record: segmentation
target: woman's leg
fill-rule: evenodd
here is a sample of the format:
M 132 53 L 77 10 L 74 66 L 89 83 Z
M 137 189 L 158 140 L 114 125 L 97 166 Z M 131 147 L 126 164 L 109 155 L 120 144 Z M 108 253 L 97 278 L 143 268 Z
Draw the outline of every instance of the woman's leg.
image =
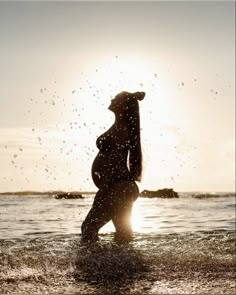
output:
M 113 222 L 116 229 L 116 237 L 123 239 L 129 239 L 132 235 L 131 218 L 131 214 L 133 203 L 137 198 L 139 193 L 138 187 L 135 182 L 123 180 L 116 183 L 100 188 L 95 197 L 94 202 L 91 209 L 82 224 L 82 240 L 96 240 L 98 237 L 98 232 L 102 226 L 103 226 L 112 219 Z
M 127 241 L 131 239 L 132 237 L 132 232 L 131 217 L 133 204 L 126 204 L 124 208 L 115 214 L 112 219 L 114 225 L 116 230 L 115 236 L 116 240 L 120 240 L 123 241 L 123 240 Z
M 82 224 L 81 228 L 82 234 L 82 239 L 87 241 L 90 240 L 97 240 L 98 238 L 98 233 L 101 227 L 102 227 L 109 221 L 110 221 L 112 216 L 108 199 L 107 200 L 108 189 L 106 188 L 100 188 L 95 197 L 92 207 L 86 217 Z
M 117 240 L 124 241 L 129 241 L 132 237 L 132 232 L 131 217 L 133 204 L 139 195 L 139 191 L 137 186 L 135 182 L 129 181 L 121 181 L 116 184 L 112 188 L 114 192 L 114 210 L 111 212 L 113 213 L 112 220 L 116 230 L 115 236 Z

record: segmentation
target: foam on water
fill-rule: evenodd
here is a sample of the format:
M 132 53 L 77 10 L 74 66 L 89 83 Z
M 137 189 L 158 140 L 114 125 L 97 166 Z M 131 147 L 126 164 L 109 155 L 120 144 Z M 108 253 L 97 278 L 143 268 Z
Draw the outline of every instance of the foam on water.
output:
M 74 200 L 56 200 L 49 197 L 34 197 L 6 196 L 0 198 L 0 293 L 40 294 L 45 293 L 68 293 L 72 294 L 85 293 L 112 293 L 129 294 L 182 293 L 184 289 L 187 293 L 234 293 L 235 283 L 235 200 L 233 196 L 212 198 L 197 199 L 182 195 L 180 199 L 170 200 L 146 199 L 140 198 L 136 203 L 134 214 L 136 227 L 132 242 L 125 245 L 119 245 L 114 242 L 113 230 L 109 225 L 101 231 L 99 243 L 89 245 L 80 243 L 80 226 L 91 205 L 93 198 L 89 197 L 84 199 Z
M 151 293 L 155 281 L 174 280 L 199 278 L 211 280 L 224 277 L 225 282 L 229 282 L 228 289 L 234 278 L 235 256 L 235 236 L 233 232 L 222 232 L 209 233 L 205 232 L 197 235 L 178 234 L 153 236 L 136 234 L 132 242 L 126 245 L 117 245 L 113 240 L 113 235 L 109 234 L 101 235 L 101 241 L 92 245 L 85 245 L 80 243 L 80 237 L 72 235 L 48 237 L 40 237 L 32 239 L 1 240 L 0 265 L 0 278 L 1 286 L 0 291 L 4 293 L 11 292 L 29 292 L 39 293 L 46 289 L 52 292 L 66 292 L 89 291 L 93 292 L 110 291 L 115 288 L 132 293 L 141 293 L 148 289 Z

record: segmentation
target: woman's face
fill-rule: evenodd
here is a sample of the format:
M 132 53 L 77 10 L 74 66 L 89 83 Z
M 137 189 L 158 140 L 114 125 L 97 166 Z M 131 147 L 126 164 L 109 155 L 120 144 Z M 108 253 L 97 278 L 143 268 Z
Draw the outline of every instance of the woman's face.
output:
M 125 109 L 126 104 L 125 101 L 124 95 L 120 94 L 116 95 L 111 101 L 111 103 L 108 108 L 108 109 L 115 113 L 122 113 Z

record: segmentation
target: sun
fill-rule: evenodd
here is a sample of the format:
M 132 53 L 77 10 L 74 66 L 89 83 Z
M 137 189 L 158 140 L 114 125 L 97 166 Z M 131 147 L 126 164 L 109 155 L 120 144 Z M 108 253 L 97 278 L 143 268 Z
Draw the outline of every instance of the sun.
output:
M 113 115 L 110 111 L 106 111 L 110 104 L 110 100 L 115 97 L 116 94 L 122 91 L 134 92 L 143 91 L 148 94 L 148 105 L 150 105 L 150 99 L 152 95 L 156 98 L 155 90 L 153 85 L 156 82 L 155 71 L 151 62 L 149 62 L 140 56 L 130 55 L 127 54 L 123 56 L 98 58 L 92 61 L 87 68 L 83 70 L 83 75 L 78 76 L 73 80 L 73 84 L 80 90 L 73 95 L 75 100 L 73 103 L 76 109 L 81 110 L 79 119 L 88 126 L 89 122 L 96 118 L 96 124 L 92 126 L 91 131 L 94 136 L 99 134 L 98 126 L 104 128 L 111 122 L 114 120 Z M 144 114 L 149 112 L 144 110 Z
M 154 70 L 151 64 L 145 61 L 142 61 L 141 57 L 133 56 L 125 57 L 117 56 L 111 60 L 102 59 L 96 62 L 96 66 L 91 69 L 88 75 L 90 81 L 92 81 L 93 86 L 99 90 L 102 90 L 107 97 L 111 97 L 117 93 L 125 90 L 131 92 L 141 91 L 145 91 L 145 86 L 147 86 L 150 82 L 153 77 Z

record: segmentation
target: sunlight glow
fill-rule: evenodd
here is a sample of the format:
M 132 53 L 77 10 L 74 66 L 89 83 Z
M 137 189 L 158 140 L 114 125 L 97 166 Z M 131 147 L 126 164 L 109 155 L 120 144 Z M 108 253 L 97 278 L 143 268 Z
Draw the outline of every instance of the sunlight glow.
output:
M 102 60 L 97 63 L 96 72 L 90 73 L 89 77 L 94 83 L 95 89 L 102 90 L 106 97 L 113 97 L 117 93 L 126 90 L 132 92 L 141 91 L 148 84 L 150 80 L 153 75 L 154 71 L 150 63 L 141 61 L 141 57 L 129 56 L 131 57 L 120 57 L 116 56 L 112 61 Z
M 135 201 L 132 212 L 132 217 L 131 221 L 132 225 L 132 228 L 134 232 L 141 232 L 144 222 L 144 215 L 142 213 L 142 209 L 140 204 L 141 203 L 137 201 L 136 203 Z
M 80 129 L 80 134 L 87 146 L 94 147 L 94 143 L 97 137 L 105 131 L 114 121 L 114 114 L 107 110 L 111 99 L 118 93 L 124 90 L 132 92 L 141 91 L 146 91 L 146 97 L 140 106 L 141 110 L 141 114 L 142 142 L 144 158 L 144 167 L 147 163 L 151 167 L 152 163 L 159 163 L 159 168 L 165 178 L 164 181 L 173 184 L 174 177 L 179 174 L 180 166 L 175 147 L 179 144 L 181 140 L 176 118 L 176 112 L 178 100 L 174 99 L 172 80 L 168 73 L 168 69 L 159 63 L 152 63 L 151 60 L 143 59 L 142 56 L 127 55 L 125 56 L 120 56 L 93 61 L 93 65 L 81 74 L 80 78 L 75 79 L 73 83 L 76 85 L 76 80 L 80 82 L 77 85 L 78 90 L 73 94 L 74 100 L 73 104 L 76 109 L 81 110 L 79 118 L 85 127 Z M 150 170 L 145 180 L 149 183 L 156 183 L 158 177 L 154 168 Z M 92 162 L 92 158 L 95 156 L 96 150 L 95 148 L 88 160 Z M 163 159 L 171 161 L 171 165 L 166 165 Z M 150 164 L 147 155 L 152 155 Z M 150 146 L 148 143 L 151 139 L 153 144 Z M 156 151 L 156 145 L 158 145 L 158 154 Z
M 134 204 L 133 206 L 132 213 L 131 222 L 132 228 L 134 232 L 149 232 L 152 227 L 149 223 L 145 222 L 145 212 L 142 211 L 142 202 L 139 198 Z M 113 223 L 110 220 L 100 231 L 100 233 L 107 233 L 114 232 L 115 230 Z M 146 229 L 145 225 L 149 225 L 148 226 Z M 157 225 L 155 225 L 155 228 L 157 228 Z

